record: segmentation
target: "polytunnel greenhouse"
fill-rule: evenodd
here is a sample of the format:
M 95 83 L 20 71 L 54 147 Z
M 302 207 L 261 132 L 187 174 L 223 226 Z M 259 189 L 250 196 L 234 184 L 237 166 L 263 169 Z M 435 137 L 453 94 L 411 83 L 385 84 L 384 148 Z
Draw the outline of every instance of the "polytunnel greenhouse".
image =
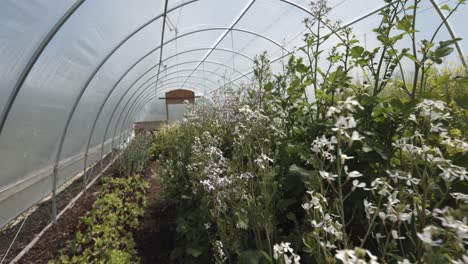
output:
M 82 1 L 2 0 L 0 6 L 0 263 L 406 263 L 468 263 L 468 57 L 462 52 L 468 48 L 468 7 L 465 0 L 152 0 L 129 1 L 119 0 Z

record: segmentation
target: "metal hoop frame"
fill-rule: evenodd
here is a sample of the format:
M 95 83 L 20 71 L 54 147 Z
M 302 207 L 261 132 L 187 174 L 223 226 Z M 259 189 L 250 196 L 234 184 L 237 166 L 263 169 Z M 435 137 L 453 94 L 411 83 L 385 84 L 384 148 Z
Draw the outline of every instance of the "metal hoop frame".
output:
M 155 85 L 157 86 L 160 80 L 166 78 L 168 75 L 159 78 L 163 61 L 163 50 L 164 46 L 180 38 L 193 34 L 214 30 L 224 30 L 212 47 L 208 49 L 208 51 L 194 69 L 186 76 L 179 76 L 174 78 L 166 79 L 166 81 L 177 78 L 185 78 L 181 86 L 183 88 L 190 78 L 202 78 L 193 75 L 203 63 L 208 63 L 207 59 L 214 50 L 225 50 L 216 48 L 228 34 L 233 31 L 237 31 L 247 33 L 267 40 L 287 51 L 289 56 L 290 52 L 273 40 L 261 34 L 244 29 L 236 29 L 235 26 L 249 10 L 256 0 L 251 0 L 243 9 L 238 16 L 229 27 L 215 27 L 188 32 L 164 42 L 164 36 L 167 14 L 184 6 L 191 4 L 201 0 L 190 0 L 169 9 L 168 8 L 168 0 L 165 0 L 164 12 L 149 20 L 129 34 L 116 45 L 101 61 L 89 77 L 75 99 L 67 118 L 59 142 L 57 151 L 55 156 L 53 174 L 53 211 L 54 223 L 56 218 L 56 190 L 58 166 L 64 143 L 71 121 L 76 110 L 83 95 L 91 83 L 104 65 L 120 47 L 142 30 L 155 21 L 163 18 L 161 40 L 160 45 L 142 57 L 128 69 L 120 78 L 107 95 L 97 115 L 91 132 L 86 150 L 85 159 L 85 171 L 86 169 L 86 159 L 88 154 L 89 146 L 97 121 L 108 99 L 112 93 L 125 76 L 138 64 L 154 52 L 160 50 L 159 63 L 146 72 L 132 84 L 119 101 L 114 109 L 113 114 L 109 119 L 109 123 L 104 134 L 104 142 L 106 137 L 108 128 L 113 119 L 113 116 L 119 105 L 127 93 L 133 86 L 139 80 L 154 67 L 158 67 Z M 51 29 L 38 46 L 22 71 L 8 98 L 0 116 L 0 135 L 1 135 L 11 110 L 22 87 L 29 74 L 44 51 L 69 18 L 73 16 L 86 0 L 76 0 Z M 350 22 L 336 30 L 331 29 L 325 22 L 325 24 L 333 34 L 374 14 L 397 1 L 393 1 Z M 432 4 L 435 8 L 452 38 L 455 39 L 456 35 L 448 20 L 446 18 L 437 2 L 431 0 Z M 292 1 L 286 0 L 278 0 L 301 10 L 310 15 L 314 15 L 304 7 Z M 467 67 L 463 52 L 459 43 L 455 43 L 456 48 L 463 65 Z M 241 78 L 249 75 L 253 72 L 251 71 L 237 77 L 228 83 L 233 83 Z M 117 121 L 116 127 L 125 108 L 125 105 Z M 184 53 L 179 53 L 166 59 L 166 60 L 180 55 Z M 195 49 L 185 52 L 190 52 L 203 49 Z M 221 86 L 209 92 L 211 93 L 223 86 Z M 232 52 L 241 55 L 239 52 L 231 51 Z M 126 105 L 132 100 L 130 98 Z M 86 177 L 84 179 L 86 183 Z

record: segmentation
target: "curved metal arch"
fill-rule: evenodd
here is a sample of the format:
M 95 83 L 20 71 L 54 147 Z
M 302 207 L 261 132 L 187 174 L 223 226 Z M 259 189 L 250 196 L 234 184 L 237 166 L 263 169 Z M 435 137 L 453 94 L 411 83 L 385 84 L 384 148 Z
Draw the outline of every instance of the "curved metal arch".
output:
M 147 104 L 151 102 L 154 98 L 154 97 L 150 99 L 152 100 L 147 100 L 144 104 L 140 104 L 131 115 L 130 119 L 129 117 L 129 123 L 128 121 L 124 127 L 128 129 L 127 133 L 130 133 L 130 135 L 132 130 L 131 127 L 131 120 L 135 118 L 137 114 L 138 113 L 142 111 Z M 117 144 L 122 144 L 123 142 L 122 138 L 117 138 L 117 142 L 120 142 Z M 121 133 L 123 134 L 126 132 L 124 131 Z M 128 135 L 124 137 L 124 138 L 129 136 Z
M 253 62 L 254 60 L 254 59 L 243 53 L 236 51 L 228 49 L 222 48 L 218 48 L 218 47 L 213 50 L 222 51 L 224 51 L 236 54 L 237 55 L 241 56 Z M 212 48 L 194 48 L 196 49 L 191 49 L 175 54 L 168 57 L 164 60 L 167 60 L 180 55 L 191 52 L 196 51 L 209 50 Z
M 400 0 L 394 0 L 383 5 L 361 16 L 353 19 L 344 24 L 336 29 L 335 29 L 330 33 L 322 37 L 323 38 L 324 38 L 331 34 L 335 34 L 337 32 L 353 25 L 377 13 L 393 4 L 397 3 Z M 272 63 L 276 62 L 289 55 L 290 54 L 286 54 L 286 55 L 281 56 L 270 62 Z M 237 77 L 227 83 L 231 83 L 239 79 L 241 77 Z M 222 87 L 222 86 L 219 87 L 209 92 L 210 93 L 212 93 Z M 250 74 L 254 71 L 252 69 L 251 71 L 244 73 L 246 75 Z
M 66 135 L 72 117 L 75 111 L 82 96 L 87 88 L 94 77 L 104 64 L 110 57 L 121 45 L 117 47 L 110 53 L 106 57 L 93 72 L 92 76 L 88 80 L 85 85 L 81 90 L 73 105 L 72 109 L 67 120 L 66 125 L 64 131 L 61 135 Z M 171 39 L 162 44 L 150 51 L 131 66 L 121 77 L 118 82 L 120 82 L 128 73 L 132 69 L 143 60 L 155 51 L 159 49 L 163 46 L 168 44 L 182 37 L 202 32 L 216 30 L 224 30 L 230 28 L 220 27 L 212 27 L 214 28 L 201 29 L 186 33 Z M 278 43 L 270 38 L 267 37 L 255 32 L 243 29 L 232 29 L 232 30 L 246 33 L 254 35 L 260 37 L 269 41 L 281 48 L 285 50 L 290 54 L 291 52 L 283 47 Z M 59 145 L 59 151 L 56 153 L 61 154 L 64 138 L 66 136 L 62 136 Z M 179 7 L 175 7 L 168 11 L 169 13 Z M 58 165 L 58 162 L 55 163 Z M 184 3 L 186 4 L 190 2 Z M 236 72 L 240 72 L 236 70 Z M 197 1 L 193 0 L 191 1 Z
M 315 17 L 312 12 L 309 11 L 309 10 L 302 6 L 298 4 L 288 0 L 279 0 L 281 1 L 292 6 L 297 8 L 305 12 L 310 15 Z M 231 30 L 234 26 L 240 19 L 255 1 L 255 0 L 250 2 L 241 14 L 237 20 L 236 20 L 231 28 Z M 343 40 L 337 33 L 338 30 L 333 30 L 328 24 L 323 21 L 322 22 L 327 28 L 331 30 L 331 34 L 335 34 L 339 39 L 343 41 Z M 200 63 L 185 80 L 184 83 L 191 77 L 193 73 L 200 65 Z M 228 30 L 220 39 L 215 46 L 216 47 L 219 43 L 225 36 L 230 30 Z M 209 53 L 205 56 L 204 60 L 208 57 Z
M 53 174 L 53 207 L 54 209 L 53 214 L 54 222 L 56 222 L 56 191 L 57 179 L 58 167 L 62 150 L 66 135 L 68 131 L 71 120 L 82 97 L 87 88 L 96 75 L 111 56 L 125 43 L 141 30 L 153 22 L 162 17 L 167 15 L 165 13 L 171 12 L 181 7 L 198 0 L 192 0 L 183 3 L 174 7 L 168 10 L 166 5 L 163 13 L 155 17 L 139 27 L 119 42 L 104 58 L 93 71 L 79 92 L 72 106 L 67 119 L 59 141 L 58 149 L 55 156 Z M 167 6 L 167 0 L 166 3 Z
M 159 55 L 159 60 L 157 74 L 158 78 L 159 78 L 163 56 L 164 43 L 165 31 L 167 14 L 166 11 L 167 13 L 168 0 L 165 0 L 165 12 L 163 21 L 161 37 L 161 42 L 160 40 L 161 45 Z
M 122 115 L 125 111 L 125 109 L 131 101 L 133 99 L 129 99 L 124 107 L 120 113 L 120 114 L 115 125 L 114 131 L 113 138 L 115 138 L 115 134 L 117 130 L 117 128 L 120 122 Z M 152 85 L 158 82 L 156 81 L 147 86 L 146 88 L 141 91 L 134 101 L 135 102 L 139 100 L 141 96 L 149 91 L 152 92 Z M 181 81 L 174 81 L 176 82 L 167 83 L 163 84 L 163 86 L 172 85 L 181 83 Z M 191 84 L 198 85 L 202 87 L 204 86 L 203 84 L 194 82 L 190 82 Z M 177 85 L 181 88 L 183 88 L 187 86 L 181 85 Z M 156 94 L 158 94 L 159 89 L 157 89 L 155 93 Z M 127 120 L 127 116 L 124 116 L 126 117 L 122 120 Z M 132 108 L 133 102 L 129 108 L 130 110 L 131 106 Z M 174 87 L 171 88 L 174 89 Z M 135 92 L 134 96 L 136 94 Z M 124 123 L 121 124 L 124 125 Z
M 202 59 L 202 62 L 198 63 L 197 66 L 196 66 L 185 80 L 184 85 L 185 83 L 201 65 L 203 61 L 204 61 L 210 56 L 213 51 L 213 49 L 217 47 L 232 30 L 242 18 L 245 15 L 255 2 L 257 0 L 250 0 L 244 7 L 239 14 L 230 25 L 218 38 L 210 50 L 206 53 Z
M 394 3 L 398 1 L 392 1 L 392 2 L 384 4 L 384 5 L 378 8 L 350 21 L 346 23 L 342 26 L 337 29 L 334 30 L 330 33 L 328 34 L 334 34 L 339 31 L 356 23 L 361 21 L 366 18 L 376 13 Z M 274 60 L 273 62 L 275 62 L 289 55 L 290 54 L 286 54 L 286 55 L 280 57 Z M 242 76 L 240 76 L 229 82 L 230 83 L 231 83 L 239 79 Z M 211 93 L 219 89 L 219 88 L 225 86 L 223 85 L 219 87 L 218 88 L 211 91 L 208 93 Z M 251 74 L 253 72 L 251 71 L 248 72 L 243 75 Z
M 170 87 L 166 87 L 163 89 L 156 94 L 154 93 L 148 93 L 148 89 L 146 92 L 142 92 L 138 99 L 134 101 L 132 105 L 129 107 L 127 111 L 121 127 L 121 135 L 124 131 L 125 127 L 129 127 L 129 124 L 134 117 L 134 115 L 141 111 L 146 104 L 154 100 L 157 96 L 161 94 L 160 92 L 163 92 L 168 90 L 172 90 L 175 88 Z M 116 134 L 117 130 L 116 131 L 115 129 L 114 134 Z M 145 100 L 148 102 L 143 103 L 141 103 L 145 101 Z M 120 123 L 120 119 L 118 122 Z
M 130 117 L 124 124 L 123 128 L 128 127 L 130 127 L 131 120 L 135 117 L 135 115 L 139 113 L 145 106 L 148 103 L 154 100 L 154 98 L 158 96 L 159 93 L 156 94 L 152 93 L 146 93 L 145 97 L 140 101 L 137 102 L 137 101 L 134 102 L 135 106 L 134 110 L 133 108 L 133 113 L 129 115 Z M 174 88 L 167 87 L 163 89 L 159 92 L 163 92 L 167 90 L 173 89 Z M 203 97 L 203 98 L 211 101 L 212 102 L 213 102 L 211 98 L 204 96 Z M 130 111 L 130 107 L 129 110 L 127 111 Z M 143 101 L 147 100 L 146 101 L 146 102 Z
M 19 78 L 15 84 L 7 100 L 0 116 L 0 135 L 2 134 L 4 126 L 14 103 L 19 92 L 30 72 L 41 55 L 50 42 L 55 36 L 62 27 L 75 12 L 84 2 L 86 0 L 78 0 L 72 5 L 56 23 L 40 43 L 22 71 Z
M 104 133 L 103 142 L 105 142 L 105 137 L 107 136 L 108 128 L 113 117 L 114 116 L 118 106 L 125 96 L 129 90 L 130 89 L 127 89 L 122 97 L 120 98 L 118 103 L 117 103 L 115 108 L 110 117 L 106 128 L 106 132 Z M 222 66 L 224 66 L 233 70 L 242 75 L 242 73 L 234 68 L 228 65 L 226 65 L 222 63 L 211 61 L 206 61 L 203 63 L 209 63 L 216 64 Z M 175 66 L 184 64 L 189 63 L 200 62 L 198 61 L 186 61 L 188 62 L 184 62 L 177 64 L 173 65 L 167 68 L 168 69 L 175 67 Z M 154 77 L 156 77 L 156 75 L 148 79 L 147 82 Z M 244 77 L 248 78 L 250 81 L 250 78 L 246 76 Z M 145 72 L 143 75 L 146 74 Z M 142 87 L 140 86 L 141 87 L 137 89 L 139 89 Z M 100 149 L 103 150 L 103 148 Z
M 224 30 L 229 28 L 223 27 L 215 27 L 209 28 L 196 30 L 189 32 L 183 34 L 175 37 L 167 41 L 153 49 L 139 59 L 131 66 L 126 70 L 124 74 L 120 77 L 115 86 L 138 64 L 155 51 L 159 49 L 163 46 L 168 44 L 180 38 L 190 35 L 202 32 L 217 30 Z M 101 62 L 100 67 L 96 68 L 95 73 L 89 79 L 90 81 L 83 87 L 75 101 L 75 102 L 72 108 L 72 112 L 67 121 L 66 129 L 65 130 L 68 130 L 69 123 L 78 104 L 82 96 L 89 85 L 89 84 L 105 62 L 109 59 L 107 57 Z M 232 30 L 246 33 L 257 36 L 266 40 L 274 44 L 291 54 L 291 52 L 284 48 L 277 42 L 270 38 L 258 33 L 249 30 L 241 29 L 230 29 Z M 179 7 L 175 7 L 168 11 L 169 13 Z M 64 145 L 61 143 L 59 146 L 60 151 L 62 147 L 60 145 Z M 192 3 L 188 2 L 184 4 Z M 120 47 L 116 47 L 117 50 Z M 66 131 L 62 134 L 66 134 Z M 191 0 L 194 1 L 199 1 L 197 0 Z
M 439 16 L 443 22 L 447 30 L 454 41 L 457 37 L 453 29 L 450 24 L 449 20 L 445 16 L 442 11 L 440 6 L 436 1 L 432 0 L 430 0 L 430 1 L 436 10 Z M 458 41 L 455 41 L 454 45 L 455 45 L 461 61 L 464 67 L 467 68 L 467 65 L 463 51 Z
M 184 78 L 188 76 L 188 75 L 179 75 L 166 79 L 159 78 L 159 83 L 163 84 L 166 81 L 172 80 L 180 78 Z M 208 81 L 215 84 L 216 85 L 220 85 L 217 82 L 209 78 L 198 76 L 193 76 L 193 78 L 199 79 L 203 80 Z M 164 81 L 161 81 L 162 80 Z
M 299 9 L 303 11 L 309 15 L 313 17 L 317 18 L 312 12 L 305 7 L 299 4 L 289 0 L 278 0 L 280 1 L 290 5 Z M 328 28 L 331 32 L 329 33 L 334 34 L 342 41 L 343 43 L 344 41 L 344 40 L 339 34 L 335 34 L 338 33 L 326 23 L 321 19 L 320 18 L 320 22 Z M 314 35 L 317 37 L 317 36 L 315 33 Z
M 146 99 L 150 97 L 147 96 L 153 95 L 152 100 L 153 100 L 158 96 L 162 95 L 163 92 L 179 89 L 171 86 L 162 86 L 163 89 L 155 93 L 148 92 L 151 90 L 147 90 L 141 93 L 139 97 L 140 98 L 135 99 L 135 101 L 128 107 L 128 111 L 131 111 L 131 109 L 135 110 L 142 101 L 146 98 Z M 191 86 L 184 86 L 184 88 L 187 88 L 192 90 L 192 92 L 194 88 Z M 176 82 L 179 83 L 181 82 Z M 125 120 L 127 119 L 122 119 Z
M 152 94 L 154 95 L 147 97 L 139 102 L 135 107 L 135 108 L 131 110 L 129 108 L 129 116 L 128 120 L 123 124 L 126 124 L 122 127 L 131 127 L 132 120 L 134 120 L 134 119 L 137 115 L 139 113 L 150 103 L 156 98 L 156 95 Z
M 206 70 L 202 70 L 198 69 L 197 71 L 205 73 L 207 73 L 215 75 L 221 78 L 225 78 L 225 76 L 221 74 L 218 73 L 218 72 Z M 167 74 L 161 78 L 160 79 L 160 80 L 164 78 L 165 77 L 170 76 L 174 74 L 184 72 L 191 71 L 191 69 L 183 69 L 185 70 L 180 70 L 173 72 Z
M 133 32 L 133 33 L 127 37 L 129 38 L 124 40 L 108 54 L 105 58 L 93 72 L 93 73 L 89 78 L 85 85 L 81 90 L 73 105 L 72 110 L 67 120 L 66 125 L 59 144 L 58 159 L 60 158 L 61 151 L 63 147 L 63 143 L 65 139 L 67 131 L 74 113 L 80 101 L 82 96 L 91 82 L 102 67 L 107 61 L 121 46 L 137 32 Z M 158 46 L 150 51 L 131 66 L 127 70 L 121 77 L 114 86 L 113 89 L 117 86 L 126 75 L 138 64 L 155 51 L 179 38 L 198 33 L 206 31 L 215 30 L 220 30 L 224 28 L 208 28 L 185 33 L 181 35 L 171 39 Z M 280 45 L 278 43 L 271 39 L 258 33 L 252 31 L 241 29 L 237 29 L 235 30 L 255 35 L 270 41 L 276 45 Z M 192 0 L 192 1 L 184 3 L 169 10 L 168 12 L 171 12 L 176 9 L 185 5 L 199 0 Z M 242 73 L 234 69 L 238 73 L 242 74 Z M 158 63 L 155 67 L 160 65 Z M 147 24 L 151 23 L 152 22 L 147 22 Z M 58 165 L 58 162 L 55 163 Z
M 110 96 L 120 82 L 126 74 L 124 74 L 119 80 L 112 88 L 108 94 L 107 94 L 105 99 L 101 106 L 95 119 L 89 136 L 85 154 L 85 160 L 84 171 L 87 167 L 87 155 L 97 122 L 104 108 L 105 104 L 110 97 Z M 131 84 L 129 89 L 125 90 L 124 94 L 120 98 L 113 111 L 109 120 L 104 137 L 103 142 L 105 142 L 105 137 L 108 131 L 108 127 L 120 103 L 133 86 L 145 75 L 153 69 L 159 65 L 156 65 L 151 67 L 151 68 L 141 75 Z M 222 63 L 211 61 L 204 61 L 207 63 L 216 64 L 230 69 L 238 73 L 243 77 L 242 73 L 234 68 L 228 65 Z M 166 69 L 169 69 L 181 65 L 189 63 L 200 62 L 198 61 L 187 61 L 185 62 L 179 63 L 171 66 Z M 139 89 L 145 84 L 150 81 L 154 77 L 157 75 L 153 75 L 138 88 Z M 251 79 L 247 76 L 243 76 L 249 80 Z M 182 53 L 186 53 L 189 51 L 184 51 Z M 174 54 L 171 58 L 176 56 Z M 103 145 L 101 149 L 103 152 Z M 230 51 L 226 49 L 222 50 Z M 168 59 L 168 58 L 163 61 Z
M 114 127 L 113 138 L 116 138 L 117 132 L 118 130 L 119 132 L 119 127 L 120 127 L 120 133 L 123 133 L 125 128 L 129 126 L 129 122 L 131 121 L 131 113 L 134 113 L 142 101 L 149 97 L 147 96 L 152 96 L 152 97 L 151 101 L 161 93 L 154 93 L 152 89 L 147 89 L 147 90 L 139 94 L 139 95 L 132 103 L 127 109 L 128 110 L 123 109 L 122 113 L 125 113 L 125 115 L 121 115 L 117 121 L 117 125 Z M 177 88 L 169 86 L 165 87 L 162 91 L 172 90 L 177 89 Z M 182 82 L 178 82 L 176 83 L 180 83 Z M 118 126 L 118 124 L 122 125 Z M 187 87 L 186 85 L 184 88 Z M 150 88 L 152 87 L 147 87 Z M 117 145 L 119 144 L 118 142 Z
M 303 6 L 297 3 L 287 0 L 278 0 L 280 1 L 299 9 L 304 12 L 313 17 L 316 17 L 313 13 Z M 324 22 L 321 18 L 320 21 L 323 24 L 331 31 L 329 35 L 335 34 L 343 43 L 344 41 L 344 39 L 338 34 L 336 33 L 339 31 L 336 31 L 328 25 L 329 24 Z M 314 32 L 311 32 L 316 38 L 317 36 Z M 197 67 L 194 69 L 197 69 L 198 65 Z M 322 38 L 319 39 L 323 39 L 323 36 Z
M 105 105 L 112 94 L 120 82 L 126 74 L 120 78 L 118 82 L 113 85 L 113 86 L 107 94 L 97 113 L 96 117 L 93 123 L 92 128 L 88 140 L 86 150 L 84 156 L 84 167 L 83 171 L 86 172 L 87 164 L 87 158 L 91 142 L 92 137 L 94 133 L 95 128 L 101 113 L 103 110 Z M 129 87 L 130 87 L 123 95 L 119 101 L 120 102 L 129 90 L 141 79 L 148 73 L 155 68 L 158 67 L 158 63 L 150 68 L 136 79 Z M 208 48 L 198 48 L 194 49 L 191 49 L 177 53 L 166 58 L 162 61 L 164 62 L 180 55 L 196 51 L 210 49 Z M 227 49 L 217 48 L 216 50 L 233 53 L 241 56 L 253 61 L 253 59 L 246 55 L 242 53 Z M 191 62 L 182 62 L 184 63 L 178 63 L 168 68 L 170 68 Z M 243 75 L 238 71 L 236 69 L 232 68 L 228 65 L 223 65 L 224 67 L 228 67 L 233 70 Z M 157 75 L 155 75 L 149 78 L 151 79 Z M 248 75 L 244 77 L 249 78 Z

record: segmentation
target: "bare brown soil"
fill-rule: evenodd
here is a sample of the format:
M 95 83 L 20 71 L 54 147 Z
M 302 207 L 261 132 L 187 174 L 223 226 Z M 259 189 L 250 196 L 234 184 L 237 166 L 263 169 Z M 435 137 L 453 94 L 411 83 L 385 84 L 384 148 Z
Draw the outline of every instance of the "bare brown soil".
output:
M 150 164 L 145 174 L 147 176 L 150 183 L 150 188 L 148 192 L 148 202 L 146 212 L 141 221 L 140 228 L 134 232 L 134 236 L 141 260 L 141 264 L 149 264 L 158 263 L 162 264 L 169 263 L 173 263 L 170 259 L 170 254 L 175 245 L 175 225 L 174 216 L 170 211 L 165 208 L 165 204 L 161 196 L 160 185 L 157 178 L 156 171 L 159 165 L 157 161 Z

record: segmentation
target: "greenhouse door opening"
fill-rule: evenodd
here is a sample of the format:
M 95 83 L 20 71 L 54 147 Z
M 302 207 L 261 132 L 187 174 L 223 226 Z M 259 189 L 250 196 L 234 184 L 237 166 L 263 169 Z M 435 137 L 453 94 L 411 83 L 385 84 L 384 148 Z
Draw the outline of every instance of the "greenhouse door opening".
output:
M 164 98 L 158 98 L 166 100 L 166 109 L 167 121 L 170 122 L 176 121 L 182 119 L 186 111 L 187 107 L 187 103 L 194 104 L 196 96 L 194 92 L 189 90 L 181 89 L 176 89 L 178 90 L 173 90 L 166 93 Z

